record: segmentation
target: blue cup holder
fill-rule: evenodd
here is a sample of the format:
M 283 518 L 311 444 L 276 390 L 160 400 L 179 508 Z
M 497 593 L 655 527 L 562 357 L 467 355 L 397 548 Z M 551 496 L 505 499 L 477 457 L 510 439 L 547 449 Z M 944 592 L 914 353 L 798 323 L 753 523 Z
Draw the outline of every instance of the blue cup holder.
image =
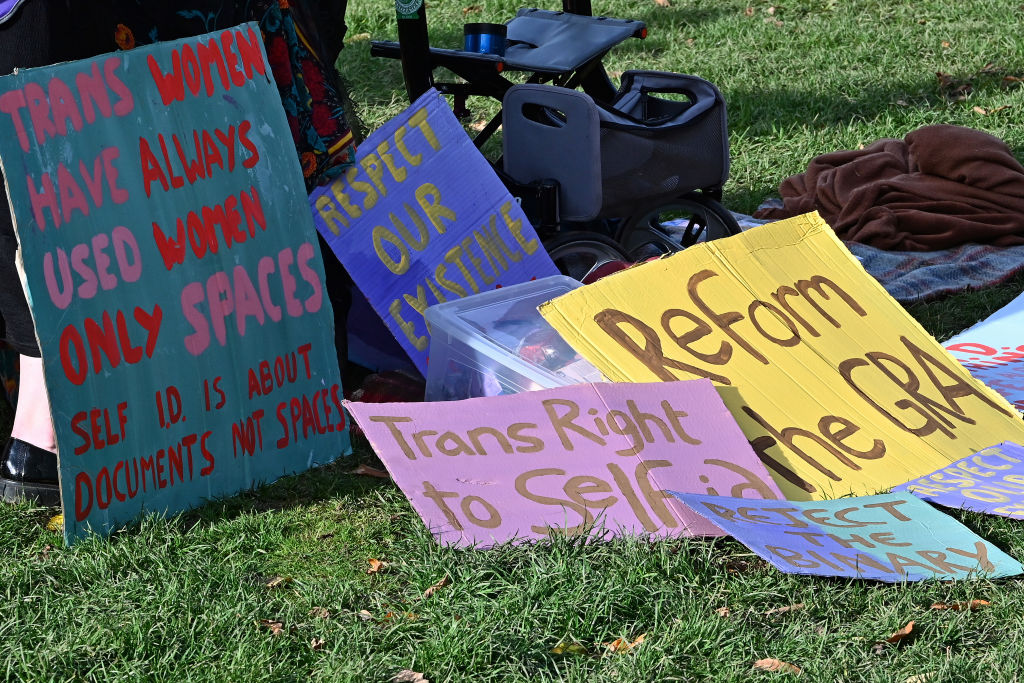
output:
M 504 55 L 507 41 L 507 28 L 505 24 L 482 23 L 469 23 L 464 25 L 464 51 L 483 54 Z

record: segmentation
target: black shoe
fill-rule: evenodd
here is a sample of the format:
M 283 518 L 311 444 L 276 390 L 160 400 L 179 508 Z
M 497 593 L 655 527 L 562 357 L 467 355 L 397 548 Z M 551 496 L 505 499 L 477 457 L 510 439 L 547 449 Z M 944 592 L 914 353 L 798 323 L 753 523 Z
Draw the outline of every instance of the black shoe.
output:
M 9 502 L 32 499 L 45 506 L 60 506 L 57 455 L 16 438 L 10 438 L 0 458 L 0 501 Z

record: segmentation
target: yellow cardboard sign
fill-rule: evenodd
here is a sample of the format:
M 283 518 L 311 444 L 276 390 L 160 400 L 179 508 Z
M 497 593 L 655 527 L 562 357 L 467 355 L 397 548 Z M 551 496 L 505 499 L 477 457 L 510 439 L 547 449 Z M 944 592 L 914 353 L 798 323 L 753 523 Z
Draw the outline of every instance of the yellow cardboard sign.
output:
M 1024 442 L 1024 423 L 1005 399 L 970 376 L 860 265 L 816 212 L 760 227 L 735 237 L 711 242 L 620 272 L 542 305 L 541 313 L 569 343 L 613 381 L 667 381 L 705 377 L 711 379 L 752 445 L 789 499 L 801 500 L 872 494 L 928 473 L 996 442 Z

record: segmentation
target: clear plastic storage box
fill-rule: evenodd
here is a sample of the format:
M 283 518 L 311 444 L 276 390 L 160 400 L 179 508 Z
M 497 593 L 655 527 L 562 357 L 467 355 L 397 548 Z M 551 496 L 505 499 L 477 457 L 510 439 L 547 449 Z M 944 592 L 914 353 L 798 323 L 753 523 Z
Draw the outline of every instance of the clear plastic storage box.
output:
M 567 276 L 557 275 L 481 293 L 470 297 L 437 304 L 426 309 L 425 317 L 431 331 L 425 401 L 437 401 L 509 394 L 580 383 L 605 381 L 600 372 L 571 348 L 537 311 L 539 305 L 581 286 L 579 282 Z

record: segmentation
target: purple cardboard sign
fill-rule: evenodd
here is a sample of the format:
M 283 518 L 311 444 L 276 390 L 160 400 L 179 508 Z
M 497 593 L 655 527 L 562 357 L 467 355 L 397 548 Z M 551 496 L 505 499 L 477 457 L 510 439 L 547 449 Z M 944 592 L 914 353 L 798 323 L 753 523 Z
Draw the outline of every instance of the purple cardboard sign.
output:
M 1005 442 L 981 450 L 937 471 L 893 488 L 894 492 L 909 492 L 922 499 L 948 507 L 965 509 L 993 515 L 1024 519 L 1024 446 L 1011 442 Z
M 657 536 L 721 535 L 720 529 L 676 502 L 666 489 L 728 493 L 737 497 L 781 498 L 778 488 L 749 445 L 709 380 L 663 383 L 581 384 L 513 395 L 433 403 L 398 404 L 345 403 L 383 462 L 438 541 L 444 545 L 488 547 L 507 541 L 539 539 L 552 533 L 610 535 L 633 533 Z
M 359 147 L 358 163 L 331 184 L 315 191 L 310 198 L 316 227 L 418 369 L 426 376 L 429 333 L 422 313 L 430 305 L 559 273 L 523 212 L 457 121 L 442 95 L 432 88 L 401 114 L 370 135 Z
M 908 493 L 845 498 L 829 501 L 801 501 L 767 502 L 673 492 L 682 501 L 785 573 L 872 579 L 893 583 L 929 579 L 993 578 L 1017 575 L 1024 571 L 1018 562 L 981 538 L 955 520 Z

